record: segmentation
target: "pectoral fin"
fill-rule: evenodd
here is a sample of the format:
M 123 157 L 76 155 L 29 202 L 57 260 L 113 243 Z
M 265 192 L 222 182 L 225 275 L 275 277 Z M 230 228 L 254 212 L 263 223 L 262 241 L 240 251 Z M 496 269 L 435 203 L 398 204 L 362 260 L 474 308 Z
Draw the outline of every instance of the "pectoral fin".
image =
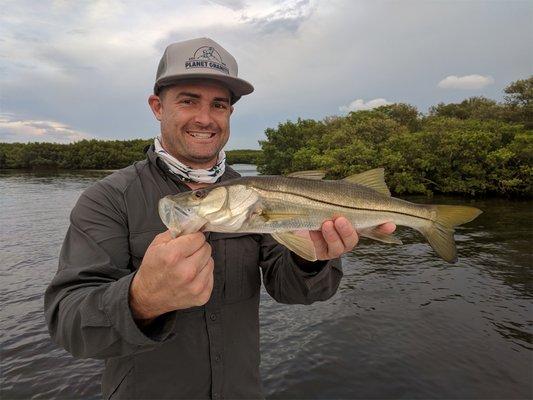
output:
M 281 244 L 287 247 L 287 248 L 306 260 L 312 261 L 316 261 L 317 258 L 314 245 L 311 239 L 297 235 L 291 232 L 285 232 L 281 233 L 273 233 L 272 237 Z
M 402 244 L 402 241 L 396 237 L 392 234 L 385 234 L 380 231 L 378 227 L 365 228 L 367 229 L 358 230 L 358 235 L 365 237 L 386 243 L 395 244 Z

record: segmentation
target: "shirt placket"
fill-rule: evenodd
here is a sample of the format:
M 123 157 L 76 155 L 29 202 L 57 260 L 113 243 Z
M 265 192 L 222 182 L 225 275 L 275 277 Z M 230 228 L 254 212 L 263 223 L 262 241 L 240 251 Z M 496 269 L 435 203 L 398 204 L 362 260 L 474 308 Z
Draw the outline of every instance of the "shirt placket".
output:
M 205 307 L 205 319 L 208 333 L 211 375 L 211 398 L 217 400 L 222 399 L 223 381 L 223 361 L 222 357 L 223 351 L 223 327 L 221 303 L 224 272 L 222 266 L 215 266 L 213 291 L 210 300 Z M 213 257 L 215 260 L 215 248 L 213 245 Z M 207 238 L 209 241 L 209 233 L 206 233 Z

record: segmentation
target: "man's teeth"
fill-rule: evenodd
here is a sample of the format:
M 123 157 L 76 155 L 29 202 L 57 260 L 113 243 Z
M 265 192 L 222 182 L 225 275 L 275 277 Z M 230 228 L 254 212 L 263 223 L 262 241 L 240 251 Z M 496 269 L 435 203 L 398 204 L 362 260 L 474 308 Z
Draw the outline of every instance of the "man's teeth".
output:
M 199 132 L 189 131 L 188 133 L 192 136 L 197 138 L 204 139 L 208 139 L 212 137 L 216 133 L 208 132 Z

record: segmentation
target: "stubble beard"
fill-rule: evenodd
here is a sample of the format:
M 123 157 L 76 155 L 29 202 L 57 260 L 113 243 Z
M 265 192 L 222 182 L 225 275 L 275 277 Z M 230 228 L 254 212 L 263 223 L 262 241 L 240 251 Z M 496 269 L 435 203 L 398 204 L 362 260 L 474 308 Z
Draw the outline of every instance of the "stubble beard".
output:
M 187 148 L 187 144 L 185 140 L 182 142 L 178 140 L 171 134 L 164 134 L 162 130 L 161 136 L 163 148 L 170 154 L 178 160 L 188 166 L 194 168 L 198 168 L 194 165 L 203 164 L 212 164 L 211 166 L 215 165 L 218 159 L 218 155 L 227 142 L 222 143 L 213 150 L 207 154 Z M 179 135 L 188 135 L 185 128 L 183 130 L 179 130 Z M 217 129 L 217 135 L 221 135 L 220 129 Z M 204 165 L 202 168 L 209 168 Z

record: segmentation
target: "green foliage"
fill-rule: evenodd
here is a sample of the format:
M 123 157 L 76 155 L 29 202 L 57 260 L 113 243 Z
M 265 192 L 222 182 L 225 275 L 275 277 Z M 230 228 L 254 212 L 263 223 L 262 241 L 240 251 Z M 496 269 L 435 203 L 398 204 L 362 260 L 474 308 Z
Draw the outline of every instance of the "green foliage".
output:
M 529 78 L 513 82 L 504 89 L 504 92 L 508 95 L 504 97 L 506 101 L 509 104 L 517 106 L 525 106 L 530 105 L 533 99 L 533 76 L 530 76 Z
M 532 196 L 533 156 L 533 133 L 530 119 L 532 77 L 527 80 L 514 82 L 506 88 L 506 103 L 501 103 L 482 97 L 473 97 L 456 104 L 439 104 L 431 108 L 427 117 L 421 115 L 414 106 L 403 104 L 394 104 L 367 111 L 352 112 L 344 117 L 329 117 L 321 121 L 298 119 L 296 123 L 289 121 L 279 125 L 277 129 L 266 129 L 267 140 L 260 142 L 264 154 L 258 159 L 258 171 L 271 174 L 283 174 L 299 170 L 316 169 L 326 169 L 328 178 L 335 179 L 377 167 L 384 167 L 386 171 L 386 180 L 394 194 L 424 194 L 443 193 L 476 196 L 494 194 L 512 196 Z
M 140 139 L 125 141 L 118 141 L 84 140 L 70 144 L 40 143 L 0 143 L 0 168 L 27 169 L 118 169 L 128 166 L 134 162 L 145 158 L 144 148 L 152 143 L 152 139 L 145 140 Z M 241 163 L 256 164 L 260 150 L 226 150 L 228 164 Z
M 533 75 L 529 78 L 513 82 L 504 89 L 506 95 L 504 96 L 505 102 L 500 104 L 493 100 L 482 97 L 472 97 L 461 102 L 448 104 L 441 103 L 430 108 L 430 116 L 453 117 L 451 118 L 466 119 L 495 120 L 512 123 L 523 124 L 526 129 L 533 129 Z
M 496 101 L 482 97 L 471 97 L 459 103 L 452 103 L 448 104 L 440 103 L 436 106 L 430 107 L 430 115 L 462 119 L 479 119 L 483 120 L 490 119 L 502 120 L 505 116 L 506 112 L 506 107 L 497 103 Z
M 390 118 L 395 121 L 399 124 L 404 126 L 408 128 L 412 132 L 419 130 L 421 126 L 420 116 L 418 110 L 413 106 L 407 104 L 401 103 L 398 103 L 379 107 L 375 110 L 383 113 Z
M 309 120 L 298 119 L 296 123 L 288 121 L 284 123 L 280 123 L 277 129 L 268 128 L 265 132 L 267 140 L 259 142 L 262 148 L 262 152 L 258 159 L 258 171 L 264 174 L 281 174 L 286 173 L 295 154 L 303 147 L 320 139 L 326 131 L 326 123 Z
M 145 158 L 143 150 L 146 145 L 150 144 L 152 140 L 144 140 L 138 139 L 127 141 L 112 141 L 84 140 L 70 144 L 42 143 L 0 143 L 0 168 L 35 169 L 51 168 L 62 169 L 116 169 L 124 167 L 135 161 Z
M 228 164 L 257 164 L 258 158 L 262 152 L 259 150 L 254 150 L 242 149 L 240 150 L 229 150 L 225 151 Z
M 530 78 L 513 82 L 503 90 L 507 94 L 505 98 L 507 105 L 509 115 L 508 119 L 513 122 L 521 122 L 529 129 L 533 129 L 533 76 L 528 77 Z

